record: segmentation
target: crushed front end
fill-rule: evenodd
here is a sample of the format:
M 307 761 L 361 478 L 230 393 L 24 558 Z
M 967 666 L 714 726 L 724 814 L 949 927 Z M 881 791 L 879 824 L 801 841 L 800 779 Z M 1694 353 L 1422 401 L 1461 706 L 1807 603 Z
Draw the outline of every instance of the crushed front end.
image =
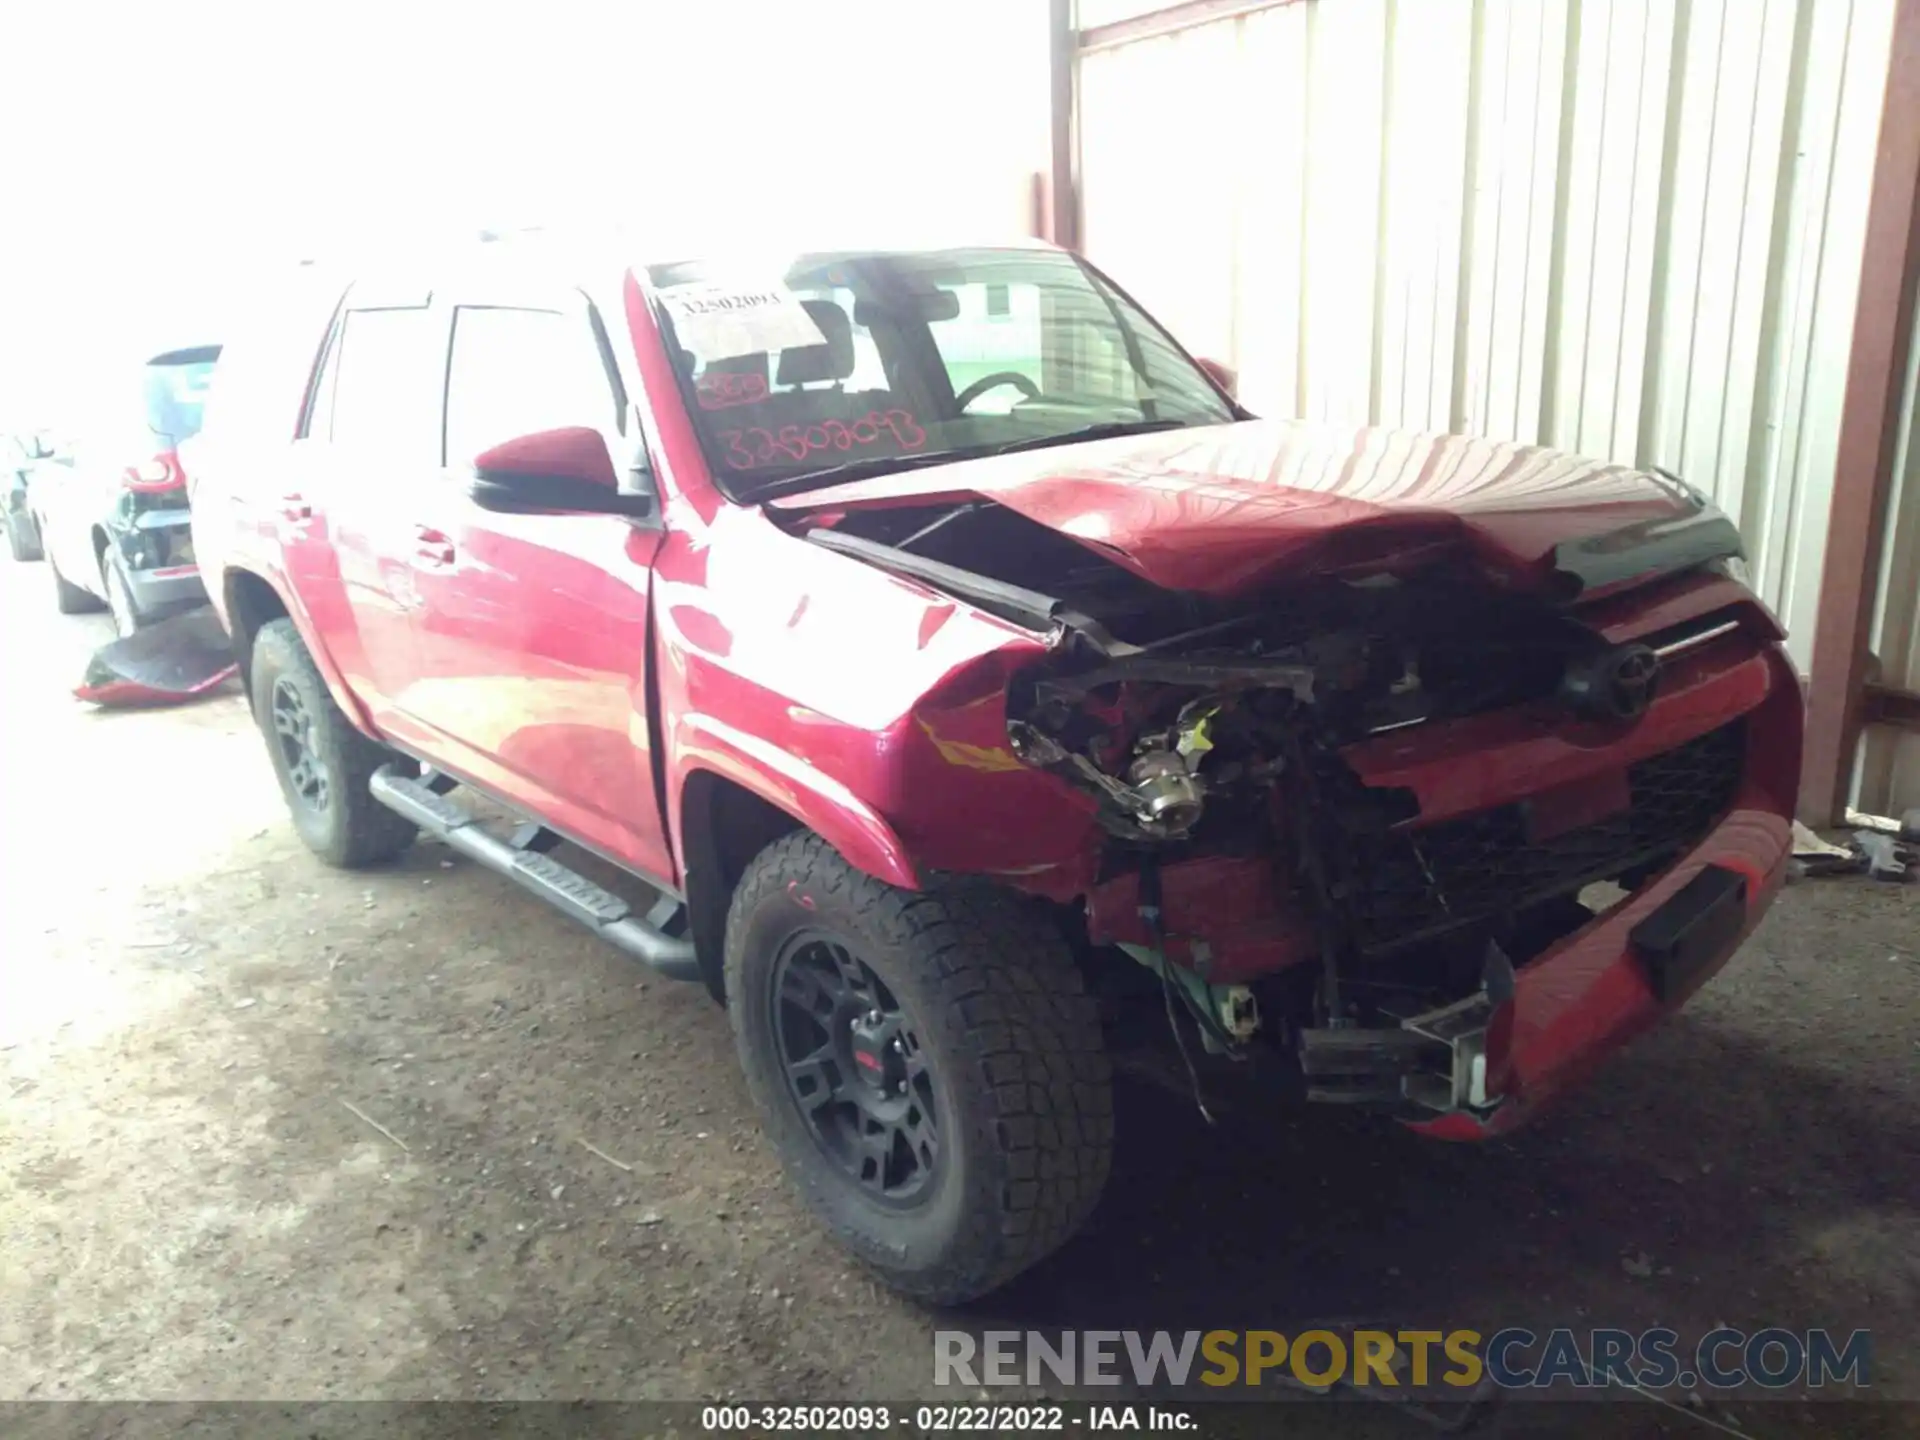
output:
M 1435 1135 L 1466 1139 L 1509 1128 L 1691 992 L 1726 961 L 1771 900 L 1784 874 L 1799 754 L 1801 697 L 1772 618 L 1741 586 L 1714 568 L 1699 568 L 1581 606 L 1496 591 L 1441 574 L 1325 579 L 1226 619 L 1026 673 L 1008 695 L 1012 750 L 1090 797 L 1103 838 L 1084 900 L 1088 939 L 1139 961 L 1145 1000 L 1179 1004 L 1183 1048 L 1235 1060 L 1289 1056 L 1312 1099 L 1384 1109 Z
M 903 746 L 902 833 L 928 869 L 980 873 L 1074 909 L 1110 1010 L 1110 1029 L 1177 1040 L 1183 1061 L 1160 1072 L 1181 1084 L 1220 1068 L 1282 1074 L 1314 1099 L 1384 1109 L 1435 1135 L 1466 1139 L 1510 1128 L 1706 981 L 1757 922 L 1784 877 L 1800 753 L 1801 693 L 1773 617 L 1737 576 L 1739 537 L 1723 516 L 1667 477 L 1605 475 L 1673 491 L 1671 508 L 1622 528 L 1612 509 L 1512 509 L 1495 523 L 1417 510 L 1354 524 L 1276 521 L 1260 580 L 1207 590 L 1201 556 L 1256 550 L 1232 517 L 1257 512 L 1271 492 L 1251 486 L 1225 517 L 1132 488 L 1110 492 L 1147 513 L 1081 504 L 1081 471 L 993 501 L 903 502 L 829 512 L 809 537 L 1049 636 L 1045 650 L 924 699 Z

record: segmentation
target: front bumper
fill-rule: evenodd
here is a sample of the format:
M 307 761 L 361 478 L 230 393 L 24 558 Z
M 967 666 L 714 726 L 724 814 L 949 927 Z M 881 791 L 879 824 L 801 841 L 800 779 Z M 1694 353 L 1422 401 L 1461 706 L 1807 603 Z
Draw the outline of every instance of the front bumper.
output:
M 1791 853 L 1791 816 L 1798 775 L 1802 713 L 1800 682 L 1781 648 L 1771 644 L 1761 653 L 1773 680 L 1764 699 L 1748 716 L 1748 763 L 1732 809 L 1708 835 L 1668 869 L 1526 965 L 1515 977 L 1504 1082 L 1494 1103 L 1484 1110 L 1461 1110 L 1407 1123 L 1432 1138 L 1479 1141 L 1515 1129 L 1588 1075 L 1606 1058 L 1683 1003 L 1726 963 L 1759 922 L 1783 883 Z M 1746 879 L 1745 921 L 1704 958 L 1683 986 L 1661 999 L 1648 966 L 1631 941 L 1632 932 L 1710 865 L 1733 871 Z

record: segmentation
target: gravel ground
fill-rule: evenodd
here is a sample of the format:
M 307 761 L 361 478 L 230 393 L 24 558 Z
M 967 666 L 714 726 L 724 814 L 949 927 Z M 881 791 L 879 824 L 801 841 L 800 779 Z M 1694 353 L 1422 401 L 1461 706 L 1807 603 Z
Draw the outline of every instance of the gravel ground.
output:
M 722 1012 L 698 990 L 657 980 L 502 881 L 429 842 L 373 874 L 328 872 L 293 838 L 256 734 L 237 695 L 163 713 L 94 713 L 66 696 L 103 623 L 54 616 L 45 566 L 0 567 L 9 666 L 0 1056 L 0 1399 L 749 1398 L 821 1401 L 932 1396 L 930 1332 L 937 1326 L 1296 1328 L 1326 1318 L 1450 1326 L 1871 1326 L 1878 1394 L 1920 1401 L 1920 890 L 1838 880 L 1795 887 L 1733 965 L 1682 1015 L 1612 1064 L 1570 1105 L 1509 1144 L 1446 1148 L 1352 1115 L 1290 1112 L 1254 1130 L 1206 1132 L 1183 1102 L 1126 1090 L 1114 1184 L 1089 1230 L 1058 1258 L 969 1314 L 942 1318 L 892 1297 L 851 1267 L 798 1210 L 757 1135 Z M 1745 1399 L 1710 1411 L 1759 1433 L 1813 1434 L 1828 1427 Z M 1325 1433 L 1424 1432 L 1405 1417 L 1347 1405 Z M 1883 1406 L 1846 1428 L 1916 1434 L 1914 1406 Z M 1708 1433 L 1686 1418 L 1635 1405 L 1635 1433 Z

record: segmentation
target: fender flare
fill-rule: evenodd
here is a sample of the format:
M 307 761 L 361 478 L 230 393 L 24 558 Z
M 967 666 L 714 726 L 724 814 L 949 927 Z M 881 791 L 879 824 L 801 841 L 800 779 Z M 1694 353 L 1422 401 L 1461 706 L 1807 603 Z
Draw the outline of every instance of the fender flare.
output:
M 276 574 L 265 573 L 262 569 L 240 564 L 231 564 L 222 571 L 220 596 L 217 608 L 230 636 L 233 632 L 232 584 L 236 577 L 245 576 L 264 585 L 275 595 L 286 615 L 291 620 L 314 661 L 333 700 L 354 727 L 370 737 L 379 736 L 364 707 L 345 682 L 344 677 L 317 632 L 297 593 Z
M 922 889 L 922 881 L 902 839 L 882 816 L 837 780 L 777 746 L 704 715 L 682 715 L 674 729 L 670 823 L 676 840 L 683 835 L 683 807 L 688 782 L 694 772 L 704 770 L 733 782 L 821 836 L 856 869 L 902 889 Z

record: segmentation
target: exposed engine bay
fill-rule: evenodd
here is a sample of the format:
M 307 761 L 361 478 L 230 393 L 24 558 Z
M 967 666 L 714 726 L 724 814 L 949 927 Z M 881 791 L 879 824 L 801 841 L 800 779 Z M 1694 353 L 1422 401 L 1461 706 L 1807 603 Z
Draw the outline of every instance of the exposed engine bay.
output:
M 1103 833 L 1102 884 L 1089 902 L 1090 931 L 1132 956 L 1159 995 L 1197 1093 L 1200 1083 L 1172 1012 L 1176 995 L 1206 1051 L 1242 1059 L 1262 1045 L 1292 1052 L 1314 1098 L 1439 1111 L 1497 1104 L 1484 1038 L 1513 984 L 1514 967 L 1594 917 L 1576 896 L 1596 882 L 1639 883 L 1720 819 L 1740 769 L 1737 726 L 1595 783 L 1576 822 L 1556 831 L 1514 805 L 1425 829 L 1411 792 L 1361 783 L 1340 752 L 1374 737 L 1532 704 L 1554 725 L 1632 726 L 1654 696 L 1662 653 L 1649 645 L 1614 646 L 1551 597 L 1498 590 L 1455 550 L 1361 553 L 1252 600 L 1228 601 L 1155 587 L 1076 541 L 989 503 L 855 512 L 813 538 L 953 590 L 1010 618 L 1052 624 L 1063 637 L 1049 663 L 1016 677 L 1006 700 L 1012 752 L 1092 797 Z M 1300 953 L 1259 976 L 1218 975 L 1207 939 L 1171 932 L 1172 890 L 1199 869 L 1245 866 L 1276 909 L 1296 917 Z
M 1578 627 L 1549 611 L 1430 580 L 1405 581 L 1384 574 L 1364 582 L 1329 581 L 1259 612 L 1158 639 L 1119 659 L 1044 676 L 1010 698 L 1011 731 L 1016 751 L 1032 763 L 1070 775 L 1104 799 L 1103 819 L 1116 837 L 1138 842 L 1191 837 L 1214 806 L 1222 817 L 1280 783 L 1289 763 L 1304 764 L 1307 752 L 1438 719 L 1474 714 L 1555 693 L 1573 656 L 1595 642 Z
M 1574 713 L 1605 719 L 1615 698 L 1593 682 L 1593 663 L 1611 648 L 1564 611 L 1537 598 L 1504 594 L 1460 576 L 1449 555 L 1427 556 L 1421 570 L 1404 576 L 1386 568 L 1350 577 L 1327 576 L 1251 603 L 1230 604 L 1157 588 L 1056 532 L 985 502 L 937 510 L 891 509 L 852 515 L 824 542 L 840 547 L 850 535 L 1020 587 L 1043 584 L 1049 594 L 1020 590 L 1030 600 L 1050 600 L 1072 634 L 1057 663 L 1017 683 L 1007 702 L 1014 751 L 1030 764 L 1058 773 L 1100 801 L 1100 822 L 1115 839 L 1134 845 L 1198 842 L 1241 828 L 1281 784 L 1290 763 L 1304 776 L 1305 761 L 1367 736 L 1559 695 Z M 1389 821 L 1410 818 L 1390 797 L 1382 797 Z M 1341 795 L 1349 807 L 1368 803 L 1363 797 Z

